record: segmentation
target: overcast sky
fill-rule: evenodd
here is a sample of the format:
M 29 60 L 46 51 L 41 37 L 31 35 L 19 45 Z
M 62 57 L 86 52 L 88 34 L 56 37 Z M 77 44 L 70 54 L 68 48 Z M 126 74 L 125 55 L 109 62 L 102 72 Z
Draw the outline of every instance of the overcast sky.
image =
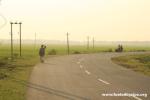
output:
M 70 39 L 73 40 L 81 41 L 85 40 L 88 35 L 92 38 L 94 36 L 96 40 L 105 41 L 103 40 L 110 41 L 146 41 L 150 40 L 150 0 L 1 0 L 0 7 L 0 39 L 10 39 L 10 21 L 22 21 L 23 25 L 22 24 L 22 29 L 23 39 L 33 39 L 36 31 L 38 39 L 61 40 L 66 40 L 66 32 L 70 32 Z M 19 26 L 15 25 L 13 29 L 14 37 L 16 39 L 18 38 Z

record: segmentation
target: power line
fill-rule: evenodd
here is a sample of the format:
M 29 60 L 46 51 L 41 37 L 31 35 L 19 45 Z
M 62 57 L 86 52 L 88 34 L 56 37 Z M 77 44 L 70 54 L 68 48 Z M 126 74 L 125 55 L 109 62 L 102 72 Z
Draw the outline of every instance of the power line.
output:
M 2 1 L 3 0 L 0 0 L 0 6 L 2 2 Z
M 7 18 L 2 14 L 0 14 L 0 18 L 1 16 L 4 21 L 4 25 L 3 23 L 0 27 L 1 30 L 7 23 Z M 2 0 L 0 0 L 0 5 L 1 7 Z
M 0 18 L 1 16 L 2 18 L 4 21 L 4 22 L 0 27 L 1 30 L 7 23 L 7 18 L 2 14 L 0 14 Z

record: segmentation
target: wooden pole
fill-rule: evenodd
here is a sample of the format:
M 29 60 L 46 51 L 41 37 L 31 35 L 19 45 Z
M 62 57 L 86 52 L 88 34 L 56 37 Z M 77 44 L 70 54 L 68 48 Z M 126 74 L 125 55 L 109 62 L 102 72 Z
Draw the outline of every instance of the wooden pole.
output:
M 10 21 L 11 27 L 11 60 L 13 60 L 13 38 L 12 27 L 13 23 L 11 22 Z
M 89 49 L 89 35 L 87 38 L 87 49 Z
M 95 40 L 93 36 L 93 50 L 95 47 Z
M 22 23 L 21 22 L 19 23 L 20 27 L 20 58 L 22 55 L 22 41 L 21 34 L 22 36 L 21 31 L 21 25 Z
M 69 41 L 69 33 L 67 31 L 67 48 L 68 56 L 70 54 L 70 50 Z

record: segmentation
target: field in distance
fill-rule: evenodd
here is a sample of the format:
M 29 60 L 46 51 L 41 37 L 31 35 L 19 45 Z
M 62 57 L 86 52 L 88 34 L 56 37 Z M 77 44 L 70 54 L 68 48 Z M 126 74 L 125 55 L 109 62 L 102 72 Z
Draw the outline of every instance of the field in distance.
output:
M 22 57 L 19 56 L 19 44 L 15 44 L 14 47 L 14 58 L 13 62 L 11 62 L 10 57 L 11 52 L 10 51 L 10 45 L 8 44 L 0 44 L 0 100 L 25 100 L 25 92 L 27 88 L 26 87 L 22 82 L 26 83 L 29 81 L 27 81 L 30 75 L 30 73 L 34 65 L 38 63 L 39 61 L 38 51 L 40 47 L 40 45 L 23 44 L 22 47 Z M 110 44 L 104 45 L 95 45 L 94 49 L 91 44 L 89 49 L 87 49 L 87 45 L 70 45 L 70 53 L 73 54 L 84 54 L 91 53 L 110 52 L 114 52 L 118 45 L 114 45 Z M 48 44 L 46 50 L 46 55 L 66 55 L 67 53 L 67 46 L 62 44 Z M 140 45 L 141 46 L 133 45 L 123 45 L 124 49 L 125 52 L 130 51 L 150 51 L 150 46 Z

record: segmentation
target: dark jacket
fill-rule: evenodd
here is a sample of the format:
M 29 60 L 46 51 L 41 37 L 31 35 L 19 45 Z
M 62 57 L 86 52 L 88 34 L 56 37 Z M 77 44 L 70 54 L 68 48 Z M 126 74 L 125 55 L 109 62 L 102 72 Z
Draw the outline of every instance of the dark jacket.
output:
M 45 54 L 45 48 L 40 48 L 39 53 L 40 56 L 44 56 Z

